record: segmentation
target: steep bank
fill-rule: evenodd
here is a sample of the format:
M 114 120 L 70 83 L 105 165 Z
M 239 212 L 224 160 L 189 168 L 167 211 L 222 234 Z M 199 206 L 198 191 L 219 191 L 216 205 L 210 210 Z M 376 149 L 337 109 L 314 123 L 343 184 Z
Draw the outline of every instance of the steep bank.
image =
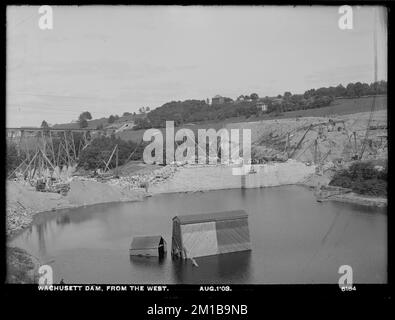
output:
M 174 173 L 173 177 L 164 184 L 157 184 L 150 187 L 149 192 L 153 194 L 164 193 L 187 192 L 207 191 L 212 190 L 240 188 L 257 188 L 301 183 L 315 170 L 315 166 L 308 166 L 298 161 L 290 160 L 283 163 L 274 163 L 268 164 L 252 165 L 253 172 L 243 176 L 234 174 L 232 170 L 238 168 L 236 165 L 232 166 L 218 165 L 202 165 L 186 166 L 182 167 Z
M 129 190 L 118 186 L 112 186 L 106 183 L 102 183 L 93 181 L 73 180 L 70 184 L 70 190 L 66 196 L 57 193 L 41 192 L 35 191 L 35 188 L 15 181 L 7 181 L 6 193 L 7 209 L 7 220 L 6 230 L 7 236 L 12 236 L 13 234 L 26 227 L 32 222 L 34 214 L 40 212 L 49 211 L 108 202 L 131 201 L 143 200 L 145 192 L 140 189 Z
M 292 160 L 285 163 L 276 163 L 265 165 L 253 165 L 255 172 L 244 176 L 234 175 L 232 171 L 237 166 L 223 166 L 219 165 L 205 166 L 187 166 L 181 167 L 167 166 L 144 175 L 138 176 L 121 177 L 120 179 L 111 179 L 104 182 L 98 182 L 93 179 L 83 178 L 74 178 L 70 184 L 70 190 L 66 196 L 56 193 L 38 192 L 32 187 L 21 182 L 7 181 L 7 235 L 9 236 L 29 225 L 32 221 L 35 213 L 108 202 L 131 201 L 141 200 L 147 194 L 144 189 L 138 187 L 142 181 L 148 182 L 148 190 L 150 194 L 181 192 L 189 192 L 236 188 L 254 188 L 299 183 L 314 171 L 314 167 Z
M 315 166 L 310 166 L 294 160 L 288 160 L 287 162 L 279 163 L 252 165 L 253 171 L 244 176 L 236 175 L 231 171 L 238 166 L 212 165 L 196 165 L 176 167 L 172 166 L 167 166 L 143 175 L 122 177 L 118 179 L 111 179 L 104 182 L 98 182 L 93 179 L 85 178 L 75 178 L 70 185 L 70 190 L 66 196 L 55 193 L 38 192 L 32 187 L 25 185 L 20 182 L 7 181 L 7 236 L 11 236 L 31 223 L 35 213 L 96 204 L 108 202 L 133 201 L 141 200 L 148 194 L 139 185 L 144 181 L 148 182 L 148 193 L 152 194 L 205 191 L 222 189 L 257 188 L 293 184 L 300 184 L 315 187 L 319 185 L 326 185 L 330 180 L 328 174 L 322 175 L 315 175 Z M 344 201 L 371 205 L 378 202 L 380 206 L 386 201 L 354 195 L 332 197 L 328 200 Z
M 332 195 L 325 198 L 319 198 L 320 203 L 321 202 L 326 201 L 335 201 L 349 203 L 358 204 L 366 206 L 382 207 L 386 207 L 387 205 L 387 198 L 381 197 L 377 197 L 365 195 L 360 195 L 353 192 L 349 193 Z
M 7 274 L 6 283 L 31 284 L 37 283 L 38 281 L 37 277 L 38 273 L 38 269 L 40 265 L 40 261 L 35 257 L 34 257 L 24 250 L 19 248 L 13 247 L 7 247 L 6 253 L 7 269 Z

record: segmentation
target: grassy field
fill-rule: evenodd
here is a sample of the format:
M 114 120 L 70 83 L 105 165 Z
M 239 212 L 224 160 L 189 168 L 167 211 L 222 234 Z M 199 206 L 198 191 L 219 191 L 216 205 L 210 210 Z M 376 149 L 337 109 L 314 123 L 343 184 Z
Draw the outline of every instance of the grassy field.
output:
M 212 128 L 217 130 L 223 127 L 228 123 L 246 122 L 263 120 L 278 119 L 283 119 L 301 117 L 321 117 L 352 114 L 363 112 L 370 112 L 372 107 L 373 99 L 375 99 L 375 110 L 385 110 L 387 107 L 387 96 L 378 96 L 374 97 L 366 97 L 350 99 L 336 99 L 331 106 L 313 109 L 284 112 L 278 116 L 271 115 L 271 114 L 258 117 L 252 117 L 247 119 L 244 117 L 231 118 L 220 122 L 210 121 L 184 125 L 183 128 L 189 128 L 195 132 L 198 129 L 207 129 Z M 145 130 L 128 130 L 118 134 L 121 139 L 130 140 L 137 142 L 141 141 Z M 165 136 L 165 129 L 161 129 L 163 135 Z
M 292 111 L 286 112 L 277 117 L 272 116 L 260 117 L 260 119 L 292 118 L 299 117 L 321 117 L 330 116 L 351 114 L 363 112 L 370 112 L 374 98 L 375 100 L 375 110 L 383 110 L 387 108 L 387 96 L 378 96 L 374 97 L 367 97 L 348 99 L 336 99 L 330 106 L 326 107 L 319 108 L 306 110 Z

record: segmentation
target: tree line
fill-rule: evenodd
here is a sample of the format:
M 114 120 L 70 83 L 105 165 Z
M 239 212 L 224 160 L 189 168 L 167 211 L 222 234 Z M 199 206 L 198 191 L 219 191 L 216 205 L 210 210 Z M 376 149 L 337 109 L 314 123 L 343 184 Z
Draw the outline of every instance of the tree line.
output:
M 174 121 L 177 126 L 190 122 L 213 121 L 220 121 L 226 119 L 238 117 L 243 117 L 247 118 L 261 116 L 264 112 L 277 114 L 288 111 L 303 110 L 328 106 L 337 98 L 355 98 L 372 95 L 387 94 L 387 81 L 378 81 L 369 84 L 360 82 L 350 83 L 345 87 L 341 84 L 337 86 L 322 87 L 317 89 L 311 89 L 306 91 L 302 94 L 293 94 L 288 91 L 275 97 L 264 97 L 260 98 L 257 93 L 241 95 L 234 101 L 230 98 L 224 97 L 223 103 L 210 104 L 208 100 L 196 100 L 174 101 L 168 102 L 157 108 L 152 110 L 148 107 L 142 107 L 138 110 L 142 117 L 135 117 L 135 130 L 156 127 L 165 127 L 165 121 Z M 83 111 L 78 118 L 79 128 L 88 128 L 88 121 L 93 119 L 90 111 Z M 118 115 L 110 115 L 106 123 L 111 124 L 120 119 Z M 122 116 L 136 116 L 136 112 L 124 112 Z M 42 128 L 49 128 L 48 123 L 44 120 L 41 125 Z M 258 103 L 266 105 L 267 110 L 263 111 Z M 104 125 L 101 122 L 96 129 L 103 129 Z
M 207 100 L 196 100 L 174 101 L 166 103 L 162 106 L 148 112 L 144 118 L 136 119 L 136 123 L 135 130 L 155 127 L 157 128 L 164 127 L 166 121 L 174 121 L 177 126 L 191 122 L 214 121 L 243 116 L 247 118 L 253 116 L 259 116 L 264 112 L 279 114 L 286 111 L 303 110 L 328 106 L 337 98 L 357 98 L 362 96 L 384 94 L 387 92 L 387 81 L 379 81 L 370 84 L 358 82 L 354 83 L 350 83 L 345 87 L 341 84 L 333 88 L 333 86 L 307 90 L 302 94 L 293 94 L 289 91 L 275 97 L 267 97 L 261 98 L 255 93 L 248 95 L 241 95 L 234 101 L 229 98 L 225 98 L 223 103 L 210 105 Z M 257 103 L 265 104 L 267 107 L 267 111 L 263 111 Z

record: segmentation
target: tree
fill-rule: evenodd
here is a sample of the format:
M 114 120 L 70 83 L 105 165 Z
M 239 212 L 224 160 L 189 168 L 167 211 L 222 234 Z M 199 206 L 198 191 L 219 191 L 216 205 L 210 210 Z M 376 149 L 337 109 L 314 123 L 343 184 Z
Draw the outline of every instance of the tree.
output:
M 354 84 L 354 91 L 356 96 L 359 97 L 363 95 L 363 86 L 361 82 L 358 82 Z
M 88 123 L 87 120 L 91 120 L 92 118 L 91 113 L 87 111 L 84 112 L 79 115 L 78 123 L 79 121 L 80 128 L 84 128 L 88 127 Z
M 6 147 L 6 165 L 7 175 L 8 175 L 14 171 L 26 158 L 23 154 L 18 154 L 18 149 L 16 143 L 12 142 L 7 142 Z
M 288 99 L 292 96 L 291 92 L 285 92 L 284 95 L 284 99 Z
M 142 114 L 144 114 L 150 111 L 150 108 L 148 107 L 141 107 L 140 109 L 139 107 L 139 112 Z
M 304 97 L 306 99 L 308 99 L 315 95 L 315 89 L 311 89 L 306 91 L 305 90 Z
M 148 119 L 146 118 L 137 118 L 135 121 L 135 126 L 133 128 L 134 130 L 145 129 L 152 128 L 152 126 Z
M 250 95 L 250 99 L 253 100 L 258 100 L 259 98 L 258 94 L 257 93 L 253 93 Z
M 48 135 L 49 133 L 49 125 L 44 119 L 41 124 L 41 128 L 45 129 L 43 131 L 44 136 L 45 135 Z M 37 131 L 37 136 L 39 136 L 39 134 Z
M 347 92 L 347 89 L 341 84 L 339 84 L 335 89 L 335 96 L 337 97 L 341 97 L 346 96 Z
M 109 122 L 110 124 L 115 123 L 113 122 L 117 119 L 112 115 L 111 114 L 108 120 L 108 124 Z
M 125 141 L 119 138 L 111 137 L 99 137 L 92 140 L 91 144 L 88 146 L 81 152 L 78 166 L 86 169 L 90 169 L 105 168 L 105 164 L 109 159 L 113 150 L 114 150 L 115 146 L 118 146 L 118 165 L 124 164 L 129 157 L 132 151 L 136 150 L 131 159 L 136 160 L 142 159 L 143 152 L 145 146 L 141 145 L 138 147 L 137 143 L 130 141 Z M 114 168 L 117 164 L 116 160 L 117 158 L 114 154 L 109 164 L 109 168 Z
M 84 119 L 87 120 L 91 120 L 92 118 L 91 113 L 87 111 L 86 111 L 82 113 L 81 113 L 79 117 L 79 119 L 80 121 Z
M 44 120 L 43 120 L 41 124 L 41 128 L 48 129 L 49 127 L 48 123 Z
M 128 116 L 132 115 L 132 114 L 128 112 L 124 112 L 123 115 L 124 116 Z
M 355 88 L 353 83 L 349 83 L 347 86 L 347 96 L 352 97 L 356 96 L 355 95 Z

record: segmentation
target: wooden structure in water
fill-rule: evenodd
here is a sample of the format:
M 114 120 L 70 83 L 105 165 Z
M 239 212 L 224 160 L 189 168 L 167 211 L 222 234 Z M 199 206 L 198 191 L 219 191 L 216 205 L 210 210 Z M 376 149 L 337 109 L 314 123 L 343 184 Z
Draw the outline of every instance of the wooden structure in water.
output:
M 139 236 L 133 238 L 130 249 L 130 256 L 145 256 L 158 257 L 162 257 L 166 254 L 167 250 L 167 246 L 166 242 L 162 236 Z
M 203 214 L 177 216 L 173 218 L 172 244 L 172 248 L 171 252 L 173 257 L 178 257 L 184 259 L 214 255 L 242 251 L 251 250 L 248 222 L 248 216 L 246 212 L 241 210 L 231 211 Z

